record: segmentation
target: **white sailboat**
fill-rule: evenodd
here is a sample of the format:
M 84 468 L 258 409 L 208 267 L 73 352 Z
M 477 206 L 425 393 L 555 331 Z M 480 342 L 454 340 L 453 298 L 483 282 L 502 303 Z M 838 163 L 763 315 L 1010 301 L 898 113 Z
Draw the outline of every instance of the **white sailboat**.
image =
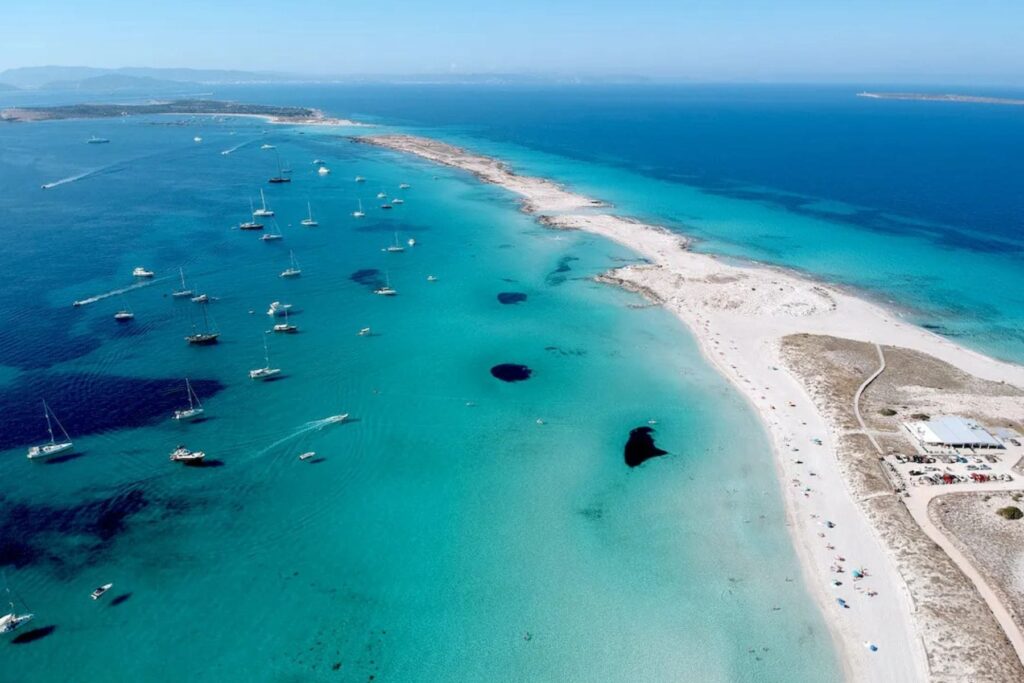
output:
M 274 368 L 270 367 L 268 346 L 267 345 L 266 336 L 264 336 L 263 341 L 265 356 L 265 364 L 263 367 L 255 369 L 249 371 L 249 378 L 256 380 L 266 380 L 280 374 L 282 369 L 278 368 Z
M 7 588 L 10 610 L 7 614 L 0 616 L 0 634 L 6 634 L 14 631 L 33 619 L 34 614 L 17 614 L 14 603 L 10 596 L 10 589 Z
M 186 385 L 189 404 L 189 408 L 176 410 L 174 412 L 173 419 L 179 421 L 187 421 L 195 419 L 203 415 L 205 411 L 201 404 L 198 396 L 193 389 L 188 378 L 186 378 Z
M 394 236 L 394 244 L 388 246 L 384 251 L 391 253 L 397 253 L 404 252 L 405 248 L 398 243 L 397 231 Z
M 192 290 L 187 288 L 183 272 L 183 268 L 179 267 L 180 282 L 181 288 L 172 292 L 172 297 L 177 298 L 191 297 L 193 293 Z
M 253 211 L 252 214 L 255 217 L 272 217 L 275 215 L 274 211 L 267 207 L 263 190 L 260 188 L 261 202 L 261 207 Z
M 124 308 L 119 309 L 114 315 L 115 321 L 123 323 L 128 322 L 134 319 L 135 315 L 126 302 L 124 302 Z M 124 300 L 123 294 L 121 298 L 123 302 Z
M 361 203 L 361 199 L 358 200 L 358 211 L 353 212 L 352 216 L 356 218 L 361 218 L 366 217 Z
M 397 295 L 397 291 L 390 286 L 389 274 L 386 271 L 386 285 L 374 291 L 375 294 L 383 296 L 393 296 Z
M 50 439 L 48 443 L 41 445 L 33 446 L 28 449 L 27 456 L 30 459 L 37 459 L 46 457 L 73 449 L 73 444 L 63 426 L 49 408 L 45 400 L 43 402 L 45 419 L 47 424 L 47 429 Z M 62 440 L 58 442 L 55 438 L 52 426 L 52 421 L 56 423 L 62 435 Z
M 261 241 L 275 241 L 283 239 L 283 234 L 282 234 L 279 226 L 275 219 L 273 229 L 260 237 Z
M 285 278 L 297 277 L 301 275 L 302 271 L 298 266 L 294 256 L 293 250 L 290 254 L 290 267 L 281 272 L 280 277 Z
M 307 200 L 308 217 L 301 221 L 301 225 L 307 227 L 315 227 L 319 225 L 318 221 L 313 218 L 311 211 L 311 204 Z

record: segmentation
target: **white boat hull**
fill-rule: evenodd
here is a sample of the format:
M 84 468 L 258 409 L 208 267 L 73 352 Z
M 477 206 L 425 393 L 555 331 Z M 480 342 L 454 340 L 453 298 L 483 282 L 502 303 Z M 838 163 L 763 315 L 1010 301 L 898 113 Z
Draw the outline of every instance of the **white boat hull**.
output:
M 16 630 L 29 621 L 33 619 L 34 615 L 30 614 L 19 615 L 11 613 L 0 617 L 0 634 L 12 632 Z
M 192 408 L 194 409 L 177 410 L 174 414 L 173 419 L 180 421 L 186 421 L 193 420 L 203 415 L 205 411 L 203 408 Z
M 27 455 L 28 459 L 40 459 L 73 449 L 73 443 L 69 441 L 67 442 L 46 444 L 39 446 L 34 446 L 29 449 Z

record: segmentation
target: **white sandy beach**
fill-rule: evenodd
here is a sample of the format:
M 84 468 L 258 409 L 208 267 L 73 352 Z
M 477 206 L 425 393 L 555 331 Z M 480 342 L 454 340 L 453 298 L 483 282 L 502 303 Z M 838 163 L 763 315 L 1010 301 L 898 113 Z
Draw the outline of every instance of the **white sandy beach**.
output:
M 910 593 L 889 551 L 853 496 L 837 462 L 829 418 L 821 412 L 798 378 L 787 371 L 780 352 L 780 340 L 789 334 L 810 333 L 903 347 L 929 354 L 978 377 L 1024 386 L 1024 367 L 999 362 L 901 320 L 898 315 L 850 293 L 784 270 L 756 265 L 734 265 L 717 258 L 687 250 L 685 239 L 664 229 L 599 212 L 602 202 L 571 192 L 547 180 L 517 175 L 502 163 L 433 141 L 409 136 L 381 136 L 362 140 L 471 172 L 485 182 L 497 184 L 522 197 L 524 211 L 537 215 L 552 228 L 583 230 L 616 241 L 649 260 L 649 264 L 618 268 L 603 279 L 641 292 L 664 305 L 681 319 L 697 338 L 705 356 L 740 390 L 760 414 L 773 444 L 790 523 L 808 583 L 835 634 L 850 680 L 919 681 L 930 677 L 921 628 Z M 848 566 L 867 568 L 868 576 L 856 585 L 845 574 L 843 586 L 833 586 L 831 567 L 841 555 Z M 877 651 L 870 651 L 865 643 L 877 644 Z

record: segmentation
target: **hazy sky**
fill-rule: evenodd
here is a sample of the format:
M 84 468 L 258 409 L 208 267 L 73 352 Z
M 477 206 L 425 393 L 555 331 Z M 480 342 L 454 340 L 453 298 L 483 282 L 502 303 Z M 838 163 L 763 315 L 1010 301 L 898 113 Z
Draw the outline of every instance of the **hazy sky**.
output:
M 589 75 L 632 74 L 714 80 L 852 80 L 863 79 L 1000 82 L 1024 82 L 1024 0 L 568 0 L 509 0 L 500 3 L 464 0 L 253 0 L 243 3 L 212 0 L 5 0 L 0 3 L 0 68 L 49 64 L 104 66 L 175 66 L 287 71 L 322 74 L 356 74 L 534 72 Z

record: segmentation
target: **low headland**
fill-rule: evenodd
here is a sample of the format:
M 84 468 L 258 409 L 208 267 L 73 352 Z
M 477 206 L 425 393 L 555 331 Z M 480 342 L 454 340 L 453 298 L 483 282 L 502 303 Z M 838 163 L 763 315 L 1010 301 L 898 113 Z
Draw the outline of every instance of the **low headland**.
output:
M 982 556 L 964 524 L 930 522 L 928 505 L 948 494 L 977 490 L 1012 497 L 1024 490 L 1024 477 L 979 483 L 962 475 L 950 486 L 907 485 L 915 464 L 905 464 L 915 447 L 901 423 L 924 414 L 959 413 L 994 425 L 1022 427 L 1024 408 L 1008 412 L 1007 406 L 1024 396 L 1024 367 L 997 361 L 907 322 L 897 314 L 853 293 L 787 270 L 754 263 L 738 264 L 689 250 L 689 241 L 678 233 L 607 212 L 605 203 L 573 192 L 549 180 L 517 174 L 503 162 L 435 140 L 407 135 L 378 135 L 353 139 L 459 169 L 522 197 L 522 209 L 551 229 L 582 230 L 618 242 L 648 261 L 615 269 L 597 278 L 639 293 L 673 312 L 693 333 L 707 359 L 740 390 L 759 414 L 770 436 L 791 529 L 810 589 L 831 627 L 850 681 L 1024 681 L 1020 604 L 1004 599 L 1013 582 L 986 581 L 999 566 L 989 561 L 979 570 L 971 561 Z M 1008 473 L 1024 453 L 1024 447 L 1007 447 L 993 469 Z
M 248 116 L 262 118 L 274 123 L 313 125 L 365 125 L 342 119 L 327 117 L 321 110 L 299 107 L 239 103 L 227 101 L 196 99 L 181 99 L 140 104 L 79 104 L 48 106 L 18 107 L 0 110 L 0 121 L 13 122 L 33 122 L 72 119 L 89 119 L 168 114 L 214 116 Z

